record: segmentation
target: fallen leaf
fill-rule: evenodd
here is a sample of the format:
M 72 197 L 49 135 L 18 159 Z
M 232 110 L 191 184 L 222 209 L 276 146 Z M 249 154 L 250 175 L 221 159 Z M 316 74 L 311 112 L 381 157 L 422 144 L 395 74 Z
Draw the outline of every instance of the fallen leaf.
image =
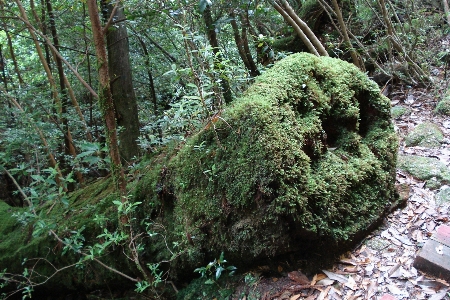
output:
M 375 294 L 377 291 L 377 285 L 375 281 L 371 281 L 367 289 L 366 294 L 366 299 L 372 299 L 372 298 Z
M 348 280 L 344 285 L 346 286 L 352 290 L 356 290 L 357 286 L 356 282 L 355 281 L 351 275 L 349 278 L 348 276 Z
M 283 270 L 284 269 L 280 266 L 278 266 L 278 271 L 280 274 Z
M 401 290 L 396 286 L 392 284 L 390 285 L 387 286 L 387 287 L 392 294 L 400 296 L 406 296 L 404 297 L 408 296 L 408 293 L 406 291 L 402 290 Z
M 296 294 L 298 295 L 295 295 L 289 298 L 289 300 L 298 300 L 296 299 L 300 298 L 301 294 Z
M 322 270 L 330 279 L 335 280 L 339 282 L 344 284 L 348 282 L 348 278 L 344 276 L 331 272 L 324 270 Z
M 288 273 L 288 278 L 302 285 L 308 285 L 310 284 L 310 280 L 308 279 L 306 275 L 299 271 L 293 271 Z
M 313 285 L 315 285 L 317 281 L 318 275 L 319 274 L 315 274 L 313 277 L 313 278 L 310 284 Z
M 447 290 L 444 290 L 431 296 L 428 300 L 439 300 L 443 299 L 446 295 L 447 294 Z
M 334 284 L 335 280 L 330 279 L 328 278 L 324 278 L 326 279 L 322 279 L 316 283 L 318 284 L 316 285 L 328 286 Z
M 317 297 L 317 300 L 322 300 L 326 297 L 328 293 L 331 288 L 331 286 L 328 286 L 327 288 L 320 293 L 319 297 Z

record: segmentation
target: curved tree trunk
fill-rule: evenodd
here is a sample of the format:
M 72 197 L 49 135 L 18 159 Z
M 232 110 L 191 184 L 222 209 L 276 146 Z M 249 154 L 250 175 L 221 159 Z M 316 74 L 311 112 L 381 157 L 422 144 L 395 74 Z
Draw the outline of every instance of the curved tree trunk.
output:
M 243 23 L 242 30 L 242 36 L 239 32 L 239 28 L 236 19 L 236 15 L 233 10 L 230 14 L 231 19 L 230 23 L 233 29 L 234 37 L 235 42 L 238 50 L 239 55 L 241 58 L 245 66 L 249 70 L 251 77 L 255 77 L 261 74 L 260 73 L 255 64 L 251 55 L 248 45 L 247 33 L 247 29 Z

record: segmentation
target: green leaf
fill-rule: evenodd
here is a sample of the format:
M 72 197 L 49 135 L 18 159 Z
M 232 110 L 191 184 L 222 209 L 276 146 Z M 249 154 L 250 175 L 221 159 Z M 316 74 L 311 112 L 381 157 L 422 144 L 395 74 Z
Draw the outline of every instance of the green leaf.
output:
M 210 279 L 209 278 L 206 282 L 205 280 L 205 284 L 210 285 L 210 284 L 214 284 L 214 281 Z

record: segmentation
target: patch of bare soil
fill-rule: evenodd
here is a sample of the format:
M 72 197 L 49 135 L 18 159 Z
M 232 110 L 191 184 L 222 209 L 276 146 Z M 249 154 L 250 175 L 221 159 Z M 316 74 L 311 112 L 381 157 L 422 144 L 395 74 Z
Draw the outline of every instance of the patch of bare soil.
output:
M 248 283 L 246 289 L 236 293 L 234 299 L 324 300 L 379 299 L 429 299 L 433 300 L 450 299 L 450 283 L 423 273 L 415 269 L 413 265 L 416 254 L 441 224 L 449 224 L 449 203 L 436 204 L 435 199 L 436 192 L 427 188 L 424 183 L 399 170 L 397 174 L 397 183 L 399 194 L 407 200 L 405 206 L 392 212 L 385 220 L 382 226 L 368 236 L 358 247 L 342 256 L 331 268 L 306 277 L 301 271 L 284 272 L 282 266 L 277 267 L 281 276 L 261 276 Z M 393 120 L 401 141 L 399 154 L 410 154 L 437 158 L 448 166 L 450 165 L 450 119 L 435 114 L 433 110 L 447 89 L 450 75 L 444 78 L 444 74 L 450 71 L 436 65 L 431 70 L 435 84 L 431 89 L 400 85 L 393 87 L 387 95 L 391 100 L 393 106 L 401 106 L 407 109 L 408 113 Z M 444 134 L 444 142 L 440 148 L 406 147 L 404 141 L 405 136 L 419 124 L 426 121 L 437 124 Z M 450 48 L 450 35 L 440 41 L 440 49 Z

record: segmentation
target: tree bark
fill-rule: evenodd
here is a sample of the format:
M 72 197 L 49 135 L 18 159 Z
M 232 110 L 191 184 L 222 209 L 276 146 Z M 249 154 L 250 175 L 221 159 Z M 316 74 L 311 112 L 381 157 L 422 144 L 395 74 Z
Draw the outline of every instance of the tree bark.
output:
M 120 192 L 122 201 L 126 201 L 126 181 L 121 162 L 118 144 L 117 132 L 113 99 L 110 84 L 110 78 L 108 66 L 108 59 L 106 51 L 105 37 L 101 25 L 96 0 L 87 0 L 88 12 L 91 22 L 94 43 L 97 56 L 99 80 L 100 87 L 99 94 L 99 105 L 102 112 L 105 125 L 106 135 L 111 162 L 111 171 L 117 187 Z
M 117 124 L 120 128 L 118 137 L 120 142 L 119 146 L 122 162 L 126 164 L 139 155 L 139 147 L 137 143 L 139 132 L 138 107 L 133 85 L 130 59 L 129 54 L 129 44 L 127 30 L 125 24 L 125 19 L 124 8 L 119 4 L 115 11 L 112 4 L 107 4 L 107 10 L 109 14 L 113 14 L 110 18 L 112 26 L 105 25 L 107 30 L 106 35 L 108 54 L 108 65 L 111 83 L 111 88 L 117 120 Z

